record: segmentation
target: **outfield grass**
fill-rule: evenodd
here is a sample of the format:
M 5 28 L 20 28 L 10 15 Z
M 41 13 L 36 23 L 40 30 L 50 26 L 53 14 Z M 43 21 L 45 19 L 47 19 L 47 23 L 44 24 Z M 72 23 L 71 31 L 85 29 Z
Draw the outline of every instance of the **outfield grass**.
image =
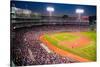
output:
M 63 46 L 58 43 L 59 42 L 51 38 L 49 34 L 46 34 L 44 37 L 55 46 L 63 50 L 68 51 L 72 53 L 80 56 L 84 58 L 88 59 L 92 61 L 96 61 L 96 33 L 94 32 L 82 32 L 80 33 L 86 36 L 91 39 L 91 42 L 87 45 L 82 47 L 72 48 L 68 48 Z M 65 39 L 72 40 L 73 40 L 79 36 L 74 36 L 68 33 L 62 33 L 60 34 L 51 34 L 55 36 L 56 36 L 57 39 L 61 40 L 61 41 Z M 68 37 L 65 37 L 66 36 Z

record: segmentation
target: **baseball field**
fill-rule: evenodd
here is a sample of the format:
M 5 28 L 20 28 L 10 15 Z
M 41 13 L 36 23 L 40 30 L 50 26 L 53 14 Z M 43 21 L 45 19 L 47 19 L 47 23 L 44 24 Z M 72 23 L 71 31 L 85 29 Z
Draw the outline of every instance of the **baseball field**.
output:
M 50 33 L 42 35 L 40 39 L 41 39 L 41 40 L 48 48 L 57 53 L 63 56 L 67 56 L 72 58 L 81 62 L 81 61 L 85 61 L 83 62 L 88 61 L 96 61 L 96 32 L 91 31 L 89 32 L 64 32 L 54 33 Z

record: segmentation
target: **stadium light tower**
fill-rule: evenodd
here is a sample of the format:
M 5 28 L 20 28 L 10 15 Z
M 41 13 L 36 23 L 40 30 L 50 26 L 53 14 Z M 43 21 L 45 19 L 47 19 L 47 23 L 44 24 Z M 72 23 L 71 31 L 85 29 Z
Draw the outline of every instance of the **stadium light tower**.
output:
M 45 9 L 49 12 L 49 16 L 52 16 L 52 12 L 54 12 L 54 8 L 52 7 L 48 7 Z
M 84 12 L 84 9 L 76 9 L 76 12 L 78 15 L 79 22 L 81 22 L 81 14 L 85 13 Z

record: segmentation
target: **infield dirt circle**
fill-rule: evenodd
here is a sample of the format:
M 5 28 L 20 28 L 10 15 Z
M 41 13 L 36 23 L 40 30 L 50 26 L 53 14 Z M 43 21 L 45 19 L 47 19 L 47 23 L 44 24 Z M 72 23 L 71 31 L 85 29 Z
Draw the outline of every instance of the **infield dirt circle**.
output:
M 86 45 L 89 44 L 91 40 L 85 36 L 80 34 L 81 33 L 73 33 L 75 34 L 71 33 L 70 34 L 80 37 L 72 41 L 66 41 L 68 40 L 59 42 L 59 44 L 60 44 L 66 47 L 72 48 L 81 47 Z M 67 46 L 65 45 L 68 44 Z

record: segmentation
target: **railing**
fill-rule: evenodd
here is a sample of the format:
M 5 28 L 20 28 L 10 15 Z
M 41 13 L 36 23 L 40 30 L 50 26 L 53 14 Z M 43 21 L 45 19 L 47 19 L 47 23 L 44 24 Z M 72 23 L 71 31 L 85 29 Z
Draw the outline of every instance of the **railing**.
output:
M 46 23 L 44 22 L 49 23 L 55 23 L 53 22 L 57 23 L 55 22 L 60 23 L 70 23 L 68 22 L 72 23 L 70 22 L 74 23 L 72 22 L 76 23 L 79 22 L 80 24 L 79 20 L 74 20 L 62 19 L 19 19 L 21 20 L 12 19 L 12 21 L 11 19 L 12 23 L 16 23 L 29 22 L 27 23 L 31 22 L 35 22 L 33 23 L 38 22 L 39 23 L 43 22 Z M 81 22 L 90 22 L 87 20 L 81 20 Z

